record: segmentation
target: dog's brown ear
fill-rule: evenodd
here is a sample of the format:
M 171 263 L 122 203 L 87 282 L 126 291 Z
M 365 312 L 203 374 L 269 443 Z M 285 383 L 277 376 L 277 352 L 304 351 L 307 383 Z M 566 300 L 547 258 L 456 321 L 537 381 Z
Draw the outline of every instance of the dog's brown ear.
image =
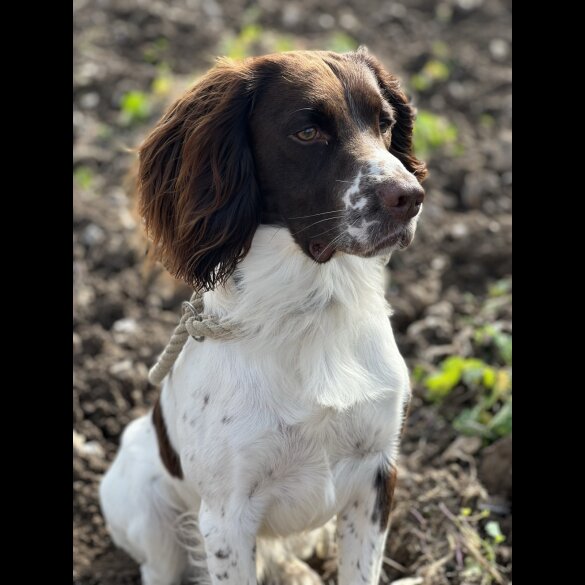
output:
M 216 66 L 171 106 L 139 149 L 139 207 L 148 234 L 153 241 L 154 252 L 171 274 L 197 289 L 209 289 L 226 280 L 249 249 L 255 231 L 260 221 L 260 195 L 255 178 L 253 158 L 248 141 L 248 122 L 253 100 L 253 72 L 248 64 L 221 59 Z
M 392 136 L 390 148 L 390 152 L 398 158 L 410 172 L 414 174 L 421 183 L 428 173 L 425 163 L 416 158 L 413 152 L 412 135 L 416 111 L 403 91 L 397 78 L 386 71 L 378 60 L 366 51 L 361 51 L 357 56 L 365 62 L 375 75 L 383 95 L 393 107 L 396 113 L 397 119 L 396 123 L 392 130 Z

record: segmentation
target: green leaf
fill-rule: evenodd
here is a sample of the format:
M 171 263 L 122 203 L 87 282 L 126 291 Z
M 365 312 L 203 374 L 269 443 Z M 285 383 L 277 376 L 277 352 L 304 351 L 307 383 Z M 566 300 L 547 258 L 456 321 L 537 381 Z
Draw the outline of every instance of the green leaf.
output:
M 507 403 L 506 401 L 496 414 L 492 418 L 488 425 L 488 428 L 499 437 L 507 436 L 512 433 L 512 401 L 511 398 Z
M 510 278 L 506 278 L 498 281 L 491 285 L 488 290 L 488 295 L 491 297 L 497 297 L 506 295 L 510 293 L 512 289 L 512 282 Z M 483 114 L 481 120 L 487 119 L 491 120 L 492 125 L 494 120 L 493 117 L 487 114 Z
M 453 356 L 443 361 L 441 365 L 441 371 L 427 377 L 424 383 L 428 391 L 428 397 L 435 401 L 443 398 L 460 382 L 465 360 L 457 356 Z
M 497 333 L 494 337 L 494 343 L 503 361 L 508 365 L 512 365 L 512 338 L 509 334 L 503 333 Z
M 498 544 L 505 541 L 505 538 L 501 531 L 498 521 L 491 521 L 486 523 L 485 528 L 487 534 L 493 539 L 494 543 Z
M 93 172 L 90 168 L 83 166 L 78 166 L 73 172 L 73 177 L 74 181 L 80 188 L 84 190 L 88 190 L 91 186 L 94 177 Z
M 421 71 L 415 74 L 411 78 L 411 84 L 417 91 L 422 92 L 427 90 L 434 86 L 437 83 L 449 79 L 450 71 L 446 63 L 438 59 L 430 59 L 425 64 Z
M 158 96 L 163 96 L 169 93 L 172 86 L 172 82 L 171 78 L 168 74 L 162 73 L 153 80 L 151 88 L 153 93 Z
M 243 27 L 240 33 L 239 38 L 245 45 L 249 45 L 259 40 L 262 34 L 262 28 L 259 24 L 251 23 Z
M 425 110 L 419 110 L 415 124 L 413 137 L 416 152 L 422 156 L 426 155 L 432 151 L 447 146 L 454 146 L 456 142 L 458 134 L 456 127 L 444 117 L 433 114 Z
M 469 358 L 464 361 L 463 366 L 463 372 L 462 377 L 464 382 L 469 386 L 476 386 L 481 385 L 486 367 L 486 364 L 481 360 L 474 358 Z
M 164 53 L 168 49 L 169 45 L 169 40 L 163 37 L 160 37 L 153 42 L 147 44 L 143 51 L 143 56 L 146 61 L 153 64 L 158 62 L 161 60 Z
M 484 386 L 488 389 L 493 388 L 496 380 L 496 373 L 493 367 L 489 367 L 484 368 L 482 381 Z
M 133 90 L 123 95 L 121 99 L 121 108 L 123 120 L 126 123 L 134 123 L 143 121 L 149 117 L 151 110 L 150 97 L 142 91 Z
M 434 82 L 447 80 L 449 76 L 449 69 L 447 65 L 443 62 L 437 59 L 433 59 L 428 61 L 425 65 L 423 69 L 423 74 Z
M 358 42 L 353 38 L 347 34 L 343 32 L 334 32 L 329 38 L 328 42 L 326 46 L 327 50 L 338 52 L 346 52 L 354 50 L 358 48 Z
M 455 419 L 453 422 L 453 427 L 459 432 L 464 435 L 477 436 L 484 438 L 490 438 L 490 433 L 484 424 L 481 423 L 479 419 L 483 412 L 483 405 L 480 403 L 471 408 L 464 409 Z

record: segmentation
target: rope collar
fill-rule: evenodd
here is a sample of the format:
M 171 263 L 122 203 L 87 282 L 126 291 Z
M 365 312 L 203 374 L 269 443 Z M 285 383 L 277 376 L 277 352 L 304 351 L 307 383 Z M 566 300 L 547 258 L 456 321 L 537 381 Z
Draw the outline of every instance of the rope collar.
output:
M 159 385 L 171 369 L 182 350 L 189 336 L 200 342 L 206 337 L 217 339 L 232 339 L 236 337 L 233 328 L 220 323 L 216 316 L 203 314 L 204 305 L 202 293 L 194 292 L 189 301 L 183 302 L 182 306 L 183 314 L 167 345 L 150 371 L 148 377 L 150 382 L 155 385 Z

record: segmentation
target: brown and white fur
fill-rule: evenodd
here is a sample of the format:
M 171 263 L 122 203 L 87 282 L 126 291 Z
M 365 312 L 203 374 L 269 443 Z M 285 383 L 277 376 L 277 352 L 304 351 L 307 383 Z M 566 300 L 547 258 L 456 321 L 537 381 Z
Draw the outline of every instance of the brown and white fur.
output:
M 123 434 L 120 451 L 100 487 L 101 504 L 113 539 L 140 563 L 144 585 L 174 585 L 187 576 L 192 545 L 180 543 L 191 518 L 189 541 L 203 544 L 206 578 L 214 585 L 253 585 L 263 579 L 295 585 L 321 583 L 317 575 L 293 555 L 291 536 L 308 534 L 336 517 L 339 585 L 373 585 L 378 583 L 396 475 L 396 458 L 405 409 L 410 395 L 408 371 L 395 343 L 384 293 L 384 271 L 391 252 L 410 244 L 422 206 L 425 166 L 412 155 L 413 111 L 397 82 L 364 47 L 353 53 L 293 52 L 235 61 L 223 60 L 170 108 L 140 149 L 140 206 L 157 253 L 171 273 L 205 292 L 205 310 L 237 328 L 236 340 L 189 340 L 167 378 L 153 412 L 131 423 Z

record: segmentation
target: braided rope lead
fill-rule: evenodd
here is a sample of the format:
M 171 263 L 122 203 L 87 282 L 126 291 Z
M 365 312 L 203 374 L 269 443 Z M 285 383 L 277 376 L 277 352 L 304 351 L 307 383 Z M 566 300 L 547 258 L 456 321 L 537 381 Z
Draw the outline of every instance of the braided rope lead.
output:
M 189 302 L 183 302 L 183 314 L 169 341 L 156 363 L 149 372 L 149 381 L 155 385 L 159 385 L 171 369 L 190 335 L 200 342 L 206 337 L 217 339 L 230 339 L 235 337 L 233 329 L 219 323 L 216 317 L 203 314 L 203 299 L 201 293 L 194 292 Z

